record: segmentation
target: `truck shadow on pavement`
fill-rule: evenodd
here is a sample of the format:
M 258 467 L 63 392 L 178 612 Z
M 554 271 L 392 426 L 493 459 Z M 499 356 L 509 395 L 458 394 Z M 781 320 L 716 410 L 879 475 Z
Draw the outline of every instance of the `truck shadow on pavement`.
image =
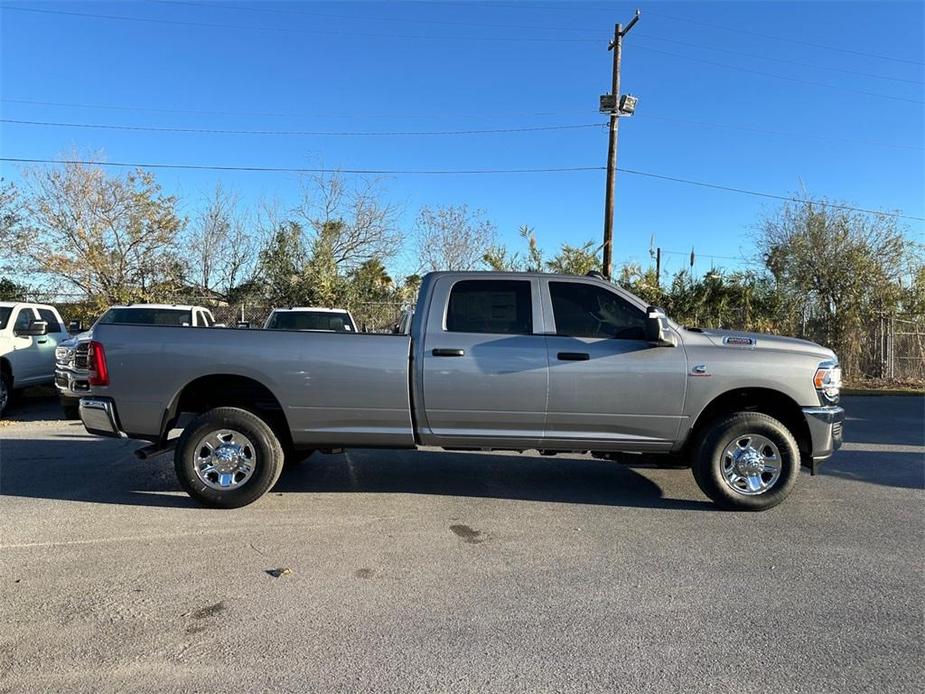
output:
M 417 494 L 703 511 L 714 511 L 716 507 L 704 500 L 664 498 L 660 486 L 630 467 L 588 458 L 545 458 L 530 456 L 412 451 L 352 450 L 345 454 L 331 455 L 315 454 L 303 462 L 287 466 L 271 493 L 298 494 L 366 493 Z M 80 437 L 75 425 L 75 432 L 57 431 L 44 438 L 7 438 L 0 441 L 0 496 L 128 505 L 183 508 L 199 507 L 181 489 L 175 477 L 171 454 L 139 462 L 132 454 L 139 442 Z M 669 473 L 689 477 L 689 471 L 677 470 Z M 691 480 L 690 494 L 698 494 Z

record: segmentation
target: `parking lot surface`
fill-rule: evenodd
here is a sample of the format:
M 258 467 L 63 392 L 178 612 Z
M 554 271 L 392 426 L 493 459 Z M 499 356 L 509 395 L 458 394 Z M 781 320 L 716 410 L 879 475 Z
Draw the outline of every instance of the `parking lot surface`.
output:
M 373 451 L 317 456 L 286 470 L 273 492 L 256 504 L 233 512 L 201 509 L 179 490 L 168 455 L 141 463 L 132 454 L 139 442 L 91 438 L 78 423 L 57 421 L 54 399 L 27 399 L 0 428 L 0 691 L 199 691 L 542 692 L 549 691 L 908 692 L 925 690 L 923 550 L 925 537 L 925 398 L 917 397 L 845 397 L 847 445 L 813 478 L 804 472 L 789 500 L 768 513 L 720 512 L 699 492 L 688 471 L 633 468 L 580 456 Z

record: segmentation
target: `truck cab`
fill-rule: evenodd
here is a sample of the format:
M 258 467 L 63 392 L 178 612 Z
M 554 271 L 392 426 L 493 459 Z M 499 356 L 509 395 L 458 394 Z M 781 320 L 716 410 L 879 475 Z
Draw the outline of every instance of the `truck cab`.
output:
M 54 359 L 56 346 L 67 334 L 64 324 L 58 311 L 50 305 L 18 302 L 0 302 L 0 417 L 8 406 L 14 390 L 53 382 L 55 363 Z

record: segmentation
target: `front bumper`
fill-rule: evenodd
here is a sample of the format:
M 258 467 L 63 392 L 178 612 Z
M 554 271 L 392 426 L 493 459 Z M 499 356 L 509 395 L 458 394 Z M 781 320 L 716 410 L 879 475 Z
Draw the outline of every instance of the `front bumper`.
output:
M 844 408 L 837 406 L 802 407 L 803 413 L 810 433 L 811 445 L 809 464 L 812 474 L 816 474 L 819 466 L 828 459 L 843 445 L 843 434 Z
M 114 402 L 110 398 L 92 397 L 84 397 L 80 399 L 79 412 L 80 418 L 85 428 L 89 433 L 102 436 L 121 438 L 126 438 L 119 424 Z
M 55 371 L 55 376 L 54 380 L 57 391 L 62 398 L 79 398 L 88 394 L 89 388 L 88 376 L 87 372 L 76 372 L 58 365 Z

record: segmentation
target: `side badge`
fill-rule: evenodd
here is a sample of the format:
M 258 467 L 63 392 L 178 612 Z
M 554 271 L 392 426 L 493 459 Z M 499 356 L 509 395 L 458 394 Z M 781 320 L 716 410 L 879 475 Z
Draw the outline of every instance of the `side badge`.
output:
M 723 338 L 723 344 L 727 345 L 755 347 L 757 341 L 753 338 L 742 336 L 727 336 Z
M 703 364 L 698 364 L 700 365 L 696 365 L 691 369 L 690 376 L 697 377 L 708 377 L 712 375 L 707 371 L 707 367 Z

